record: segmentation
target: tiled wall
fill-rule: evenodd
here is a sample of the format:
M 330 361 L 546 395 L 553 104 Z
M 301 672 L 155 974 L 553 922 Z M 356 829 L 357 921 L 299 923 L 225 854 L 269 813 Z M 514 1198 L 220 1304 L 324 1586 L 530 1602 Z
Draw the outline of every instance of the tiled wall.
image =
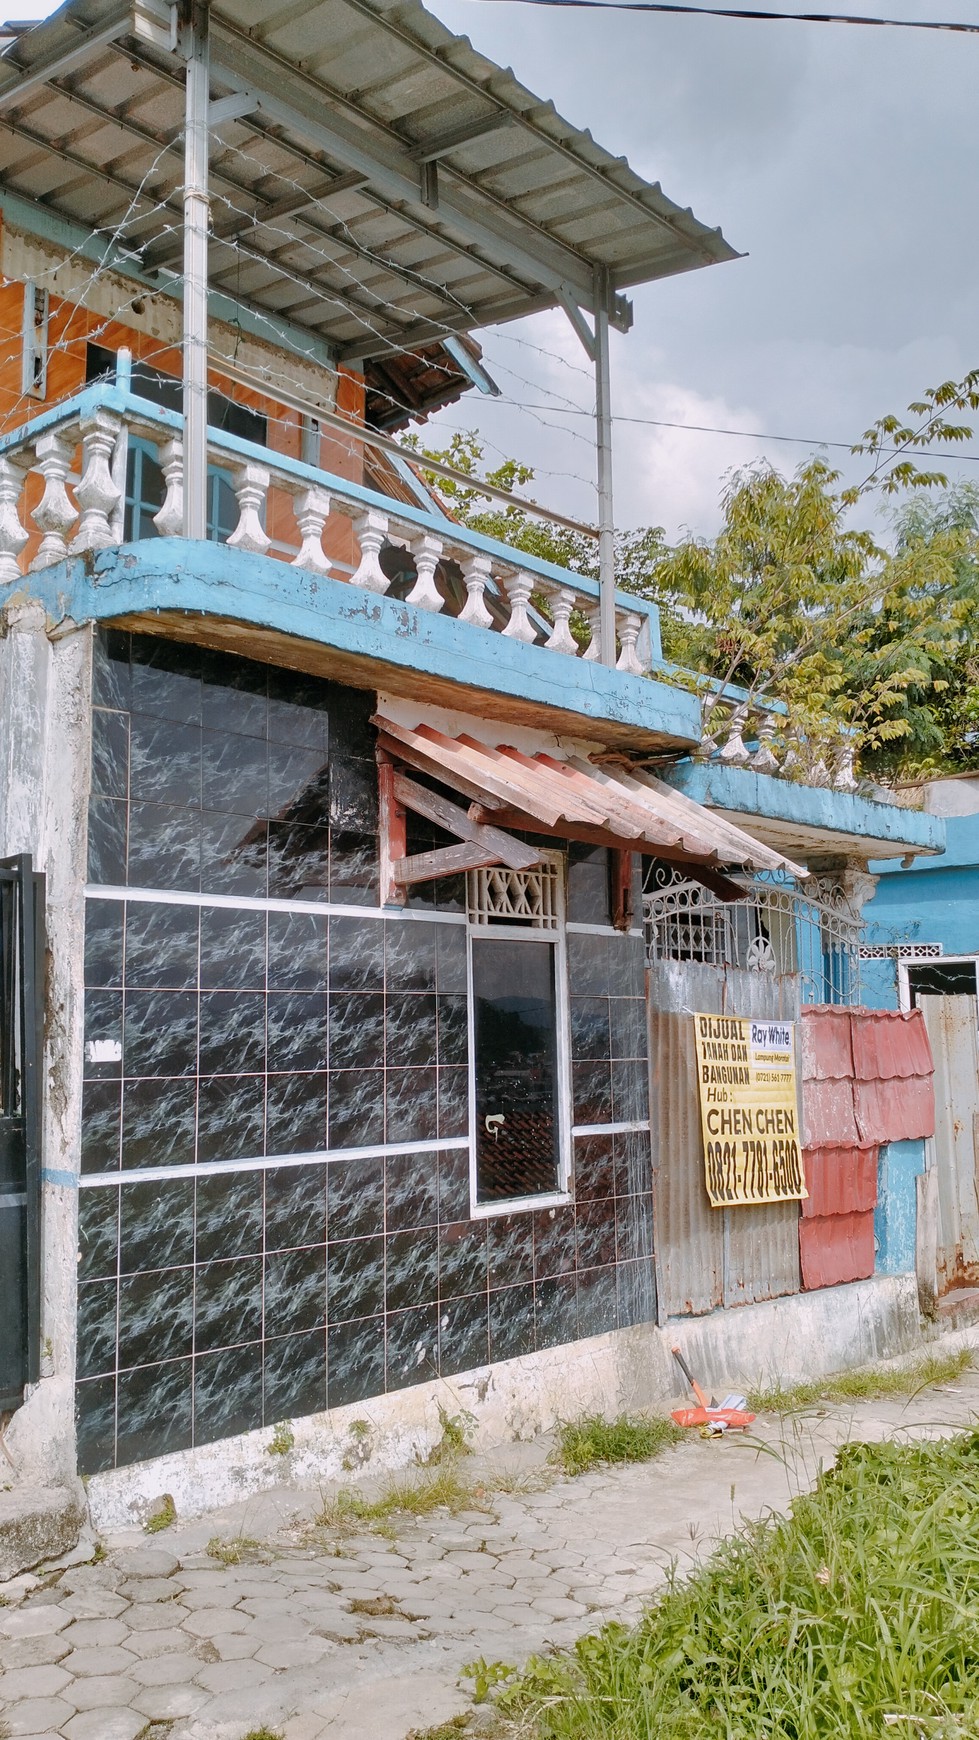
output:
M 104 635 L 97 644 L 90 875 L 86 948 L 86 1069 L 80 1221 L 78 1403 L 81 1470 L 96 1471 L 602 1331 L 654 1316 L 649 1134 L 642 1130 L 582 1134 L 575 1141 L 575 1201 L 554 1209 L 470 1219 L 465 939 L 460 890 L 442 884 L 434 910 L 403 917 L 378 911 L 372 696 L 215 654 L 122 635 Z M 567 935 L 576 1125 L 634 1124 L 647 1116 L 642 942 L 604 928 Z M 601 921 L 602 874 L 580 853 L 571 884 L 571 915 Z

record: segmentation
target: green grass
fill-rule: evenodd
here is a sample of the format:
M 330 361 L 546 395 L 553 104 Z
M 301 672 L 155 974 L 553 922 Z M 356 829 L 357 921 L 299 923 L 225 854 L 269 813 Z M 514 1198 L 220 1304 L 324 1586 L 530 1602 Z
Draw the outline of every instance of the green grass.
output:
M 872 1366 L 784 1387 L 780 1385 L 751 1392 L 748 1397 L 749 1406 L 753 1412 L 788 1413 L 819 1404 L 878 1399 L 896 1396 L 909 1397 L 928 1387 L 953 1381 L 972 1368 L 974 1359 L 970 1350 L 966 1349 L 956 1353 L 928 1354 L 913 1362 L 899 1366 Z
M 144 1533 L 151 1534 L 163 1531 L 173 1526 L 177 1519 L 177 1513 L 175 1503 L 170 1494 L 164 1494 L 160 1500 L 155 1511 L 148 1517 L 144 1524 Z
M 442 1508 L 454 1511 L 485 1507 L 485 1490 L 460 1480 L 451 1467 L 440 1467 L 437 1472 L 426 1473 L 419 1478 L 409 1476 L 391 1480 L 380 1496 L 371 1500 L 355 1489 L 341 1488 L 334 1497 L 325 1500 L 314 1522 L 320 1527 L 341 1528 L 362 1524 L 383 1524 L 401 1516 L 424 1516 Z
M 555 1459 L 568 1475 L 577 1475 L 604 1464 L 629 1463 L 649 1460 L 684 1437 L 683 1430 L 668 1418 L 623 1414 L 611 1421 L 596 1413 L 560 1423 Z
M 687 1583 L 676 1578 L 635 1628 L 614 1625 L 580 1641 L 572 1652 L 537 1658 L 498 1694 L 498 1708 L 519 1720 L 527 1740 L 754 1740 L 881 1740 L 890 1733 L 917 1740 L 975 1740 L 979 1732 L 979 1431 L 937 1442 L 845 1446 L 812 1493 L 795 1500 L 789 1518 L 755 1524 L 720 1549 Z
M 210 1537 L 206 1550 L 209 1556 L 227 1566 L 253 1561 L 262 1555 L 262 1544 L 254 1538 L 241 1534 L 225 1539 L 219 1536 Z

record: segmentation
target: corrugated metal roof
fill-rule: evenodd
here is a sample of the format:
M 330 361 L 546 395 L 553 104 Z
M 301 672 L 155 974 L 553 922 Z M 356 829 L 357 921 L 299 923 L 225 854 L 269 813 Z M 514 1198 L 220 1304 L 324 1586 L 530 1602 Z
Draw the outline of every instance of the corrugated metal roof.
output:
M 861 1148 L 844 1148 L 806 1149 L 804 1157 L 805 1179 L 809 1194 L 802 1204 L 802 1217 L 807 1218 L 863 1213 L 875 1209 L 877 1196 L 878 1149 L 874 1147 Z
M 852 1043 L 855 1077 L 867 1081 L 931 1075 L 934 1066 L 923 1011 L 917 1008 L 907 1013 L 896 1011 L 852 1012 Z
M 378 712 L 374 719 L 382 747 L 467 795 L 488 798 L 490 807 L 518 813 L 516 825 L 536 824 L 561 835 L 629 847 L 703 867 L 745 864 L 754 869 L 780 868 L 798 874 L 798 869 L 728 824 L 717 826 L 714 816 L 689 802 L 677 813 L 674 794 L 635 779 L 619 779 L 580 754 L 561 760 L 543 751 L 531 756 L 507 744 L 494 747 L 465 734 L 454 738 L 422 720 L 412 729 Z
M 233 99 L 212 127 L 212 286 L 329 341 L 341 359 L 410 349 L 434 339 L 554 306 L 566 295 L 591 308 L 601 281 L 616 295 L 631 285 L 737 257 L 718 230 L 708 228 L 578 129 L 413 0 L 230 0 L 210 10 L 211 97 Z M 0 174 L 6 187 L 105 235 L 125 222 L 126 246 L 165 290 L 181 265 L 183 64 L 170 40 L 171 9 L 161 0 L 71 0 L 51 20 L 18 34 L 0 56 Z
M 884 1081 L 857 1081 L 854 1085 L 854 1105 L 857 1128 L 861 1142 L 878 1144 L 930 1137 L 935 1133 L 935 1100 L 933 1078 L 929 1075 L 894 1078 Z
M 798 1223 L 803 1283 L 807 1290 L 839 1285 L 872 1276 L 875 1264 L 874 1211 L 803 1219 Z

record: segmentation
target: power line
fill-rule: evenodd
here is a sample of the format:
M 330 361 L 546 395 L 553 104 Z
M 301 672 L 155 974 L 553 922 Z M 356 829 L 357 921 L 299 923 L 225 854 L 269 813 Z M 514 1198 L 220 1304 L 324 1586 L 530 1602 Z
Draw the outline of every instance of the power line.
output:
M 927 31 L 937 31 L 979 35 L 979 24 L 954 21 L 903 19 L 846 14 L 785 12 L 757 9 L 708 7 L 680 3 L 676 0 L 490 0 L 490 3 L 516 3 L 584 9 L 691 15 L 747 21 L 788 21 L 822 24 L 842 24 Z
M 724 428 L 719 426 L 692 425 L 688 423 L 618 414 L 613 414 L 613 422 L 638 426 L 669 429 L 764 441 L 799 444 L 811 447 L 834 448 L 853 454 L 855 443 L 845 441 Z M 543 411 L 555 416 L 568 415 L 592 418 L 594 414 L 587 410 L 556 405 L 541 405 L 523 404 L 520 409 Z M 979 455 L 937 449 L 930 457 L 979 462 Z M 903 448 L 886 448 L 884 452 L 904 452 Z M 576 0 L 558 0 L 558 3 L 573 4 Z

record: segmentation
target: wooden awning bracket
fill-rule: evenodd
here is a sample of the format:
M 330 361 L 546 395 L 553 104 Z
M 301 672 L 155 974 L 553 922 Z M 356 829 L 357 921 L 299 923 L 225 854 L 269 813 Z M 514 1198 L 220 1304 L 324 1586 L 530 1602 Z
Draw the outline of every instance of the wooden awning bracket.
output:
M 377 755 L 379 770 L 379 819 L 382 904 L 404 905 L 407 889 L 412 885 L 498 864 L 517 870 L 529 868 L 540 861 L 540 852 L 500 829 L 478 819 L 438 793 L 434 793 L 397 769 L 388 747 L 379 747 Z M 407 855 L 406 814 L 407 809 L 458 837 L 460 844 Z

